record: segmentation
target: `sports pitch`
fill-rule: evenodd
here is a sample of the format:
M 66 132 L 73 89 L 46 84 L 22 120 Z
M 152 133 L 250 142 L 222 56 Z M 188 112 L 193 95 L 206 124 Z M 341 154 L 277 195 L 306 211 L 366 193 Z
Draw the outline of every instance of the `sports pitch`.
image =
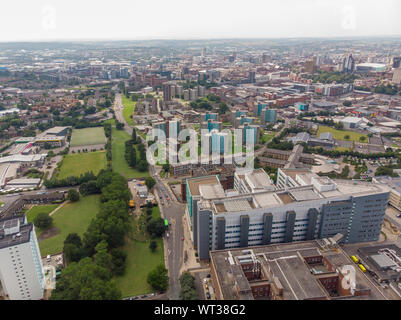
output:
M 100 170 L 106 168 L 107 164 L 105 151 L 95 151 L 97 152 L 92 152 L 78 153 L 65 155 L 62 161 L 59 174 L 58 175 L 58 179 L 63 179 L 67 177 L 72 176 L 78 177 L 82 174 L 91 171 L 96 175 L 98 174 Z
M 71 140 L 70 146 L 73 147 L 90 145 L 94 145 L 105 144 L 107 140 L 105 136 L 103 127 L 93 127 L 95 128 L 75 129 L 73 130 Z

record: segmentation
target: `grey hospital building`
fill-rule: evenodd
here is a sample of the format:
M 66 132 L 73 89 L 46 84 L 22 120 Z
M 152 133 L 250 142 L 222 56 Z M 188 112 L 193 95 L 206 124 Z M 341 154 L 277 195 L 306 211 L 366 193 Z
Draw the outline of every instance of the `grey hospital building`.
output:
M 234 174 L 234 189 L 224 190 L 217 175 L 186 179 L 188 220 L 190 224 L 192 241 L 200 259 L 209 259 L 209 251 L 279 243 L 284 243 L 332 237 L 339 233 L 343 234 L 342 243 L 373 241 L 378 240 L 390 193 L 383 185 L 367 182 L 344 180 L 335 180 L 312 173 L 309 169 L 279 169 L 276 186 L 274 186 L 269 177 L 262 169 L 252 170 L 240 170 Z

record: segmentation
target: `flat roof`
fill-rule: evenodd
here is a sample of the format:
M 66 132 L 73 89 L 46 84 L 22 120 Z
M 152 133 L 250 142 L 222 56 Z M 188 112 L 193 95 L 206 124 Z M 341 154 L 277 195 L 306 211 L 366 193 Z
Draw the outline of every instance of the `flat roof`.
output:
M 33 229 L 33 224 L 29 223 L 24 225 L 25 220 L 25 216 L 20 216 L 18 217 L 12 217 L 0 220 L 0 234 L 4 235 L 0 239 L 0 249 L 6 248 L 11 246 L 15 246 L 24 243 L 28 242 L 30 239 L 30 234 Z M 20 226 L 18 232 L 13 234 L 5 235 L 4 230 L 5 228 L 16 227 L 15 221 L 19 220 L 19 224 Z
M 375 255 L 371 255 L 370 258 L 381 268 L 388 268 L 396 266 L 396 263 L 388 257 L 385 255 L 381 254 L 377 254 Z
M 67 129 L 69 128 L 67 127 L 56 126 L 56 127 L 51 128 L 47 130 L 46 131 L 47 134 L 53 135 L 58 134 Z
M 189 187 L 192 196 L 197 196 L 201 195 L 200 190 L 200 186 L 205 185 L 220 185 L 220 183 L 216 175 L 211 176 L 201 177 L 187 179 L 187 183 Z M 207 192 L 209 190 L 204 189 L 204 192 Z
M 340 269 L 346 265 L 354 265 L 345 252 L 340 248 L 333 250 L 326 250 L 322 251 L 320 245 L 316 240 L 309 241 L 275 244 L 261 246 L 220 250 L 210 252 L 211 262 L 213 265 L 217 277 L 216 281 L 221 290 L 222 295 L 225 300 L 235 300 L 244 298 L 237 293 L 236 286 L 242 288 L 245 293 L 246 288 L 252 286 L 252 283 L 258 283 L 246 279 L 245 275 L 240 268 L 239 257 L 248 258 L 251 262 L 254 261 L 260 263 L 261 269 L 264 274 L 263 278 L 256 281 L 266 281 L 273 284 L 275 277 L 277 282 L 283 289 L 283 295 L 285 300 L 326 299 L 330 298 L 328 293 L 319 282 L 320 276 L 318 272 L 315 276 L 311 271 L 313 266 L 307 264 L 303 258 L 321 256 L 325 258 L 333 265 L 334 269 L 331 271 L 326 268 L 321 269 L 328 275 L 332 274 L 335 275 L 335 269 Z M 383 295 L 373 286 L 368 282 L 362 272 L 357 267 L 356 272 L 356 284 L 359 289 L 370 289 L 370 293 L 367 297 L 372 300 L 379 299 L 384 299 Z M 366 299 L 366 296 L 356 297 L 340 297 L 343 299 Z M 248 287 L 243 281 L 244 279 L 248 282 Z M 243 278 L 239 282 L 239 277 Z

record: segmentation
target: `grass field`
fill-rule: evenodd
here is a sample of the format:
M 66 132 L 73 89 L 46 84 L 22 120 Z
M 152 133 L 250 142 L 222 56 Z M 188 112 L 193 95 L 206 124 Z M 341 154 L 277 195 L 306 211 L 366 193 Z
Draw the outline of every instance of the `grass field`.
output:
M 105 144 L 107 140 L 105 136 L 103 127 L 93 127 L 95 128 L 75 129 L 72 132 L 71 141 L 70 145 L 72 147 L 88 145 L 92 145 Z
M 124 297 L 134 296 L 154 292 L 147 282 L 147 274 L 159 264 L 164 264 L 164 255 L 163 240 L 159 238 L 157 240 L 157 249 L 153 253 L 149 248 L 150 238 L 143 232 L 135 232 L 140 224 L 141 217 L 132 223 L 134 232 L 127 238 L 124 249 L 127 254 L 127 258 L 126 271 L 124 275 L 115 278 L 116 285 L 121 290 L 123 298 Z M 160 216 L 159 207 L 154 207 L 151 215 L 155 218 Z M 142 228 L 144 227 L 142 223 Z
M 136 103 L 130 99 L 125 97 L 125 95 L 122 95 L 122 103 L 124 107 L 123 112 L 123 116 L 126 122 L 130 125 L 134 125 L 134 123 L 131 117 L 131 115 L 133 115 L 135 109 Z
M 69 154 L 64 156 L 60 170 L 60 171 L 57 177 L 58 179 L 62 179 L 71 176 L 78 176 L 88 171 L 92 171 L 96 175 L 101 169 L 106 168 L 107 163 L 106 158 L 106 152 L 103 150 L 99 151 L 82 153 Z
M 333 138 L 339 140 L 353 141 L 357 142 L 361 142 L 360 138 L 363 136 L 366 138 L 364 142 L 368 142 L 369 140 L 367 136 L 367 135 L 362 134 L 351 131 L 336 130 L 336 129 L 330 127 L 324 126 L 319 125 L 319 127 L 317 135 L 320 136 L 321 133 L 330 132 L 333 134 Z M 344 138 L 347 134 L 350 138 L 348 140 Z
M 130 167 L 129 166 L 125 158 L 125 142 L 131 138 L 124 130 L 118 130 L 114 128 L 112 130 L 112 144 L 113 166 L 113 171 L 117 172 L 123 176 L 127 179 L 130 179 L 144 177 L 148 177 L 150 176 L 148 171 L 144 172 L 140 172 Z
M 349 148 L 343 147 L 338 146 L 333 149 L 341 152 L 347 151 L 351 151 L 353 149 Z
M 58 204 L 52 204 L 48 205 L 36 205 L 34 206 L 25 213 L 28 222 L 33 222 L 35 218 L 40 212 L 44 212 L 48 214 L 52 212 L 54 210 L 60 205 Z M 38 229 L 36 229 L 36 233 L 38 237 L 42 231 L 41 231 Z
M 103 121 L 103 124 L 110 124 L 115 125 L 116 120 L 114 119 L 111 119 Z
M 53 224 L 58 230 L 57 234 L 47 239 L 40 241 L 39 245 L 42 257 L 47 255 L 61 252 L 63 248 L 63 244 L 65 239 L 69 233 L 76 233 L 82 236 L 92 220 L 98 212 L 100 207 L 100 195 L 92 195 L 85 197 L 81 197 L 79 201 L 74 203 L 69 203 L 67 204 L 52 215 L 53 220 Z
M 274 138 L 277 133 L 278 132 L 268 132 L 270 133 L 265 133 L 260 139 L 260 143 L 263 144 L 265 144 L 269 142 Z

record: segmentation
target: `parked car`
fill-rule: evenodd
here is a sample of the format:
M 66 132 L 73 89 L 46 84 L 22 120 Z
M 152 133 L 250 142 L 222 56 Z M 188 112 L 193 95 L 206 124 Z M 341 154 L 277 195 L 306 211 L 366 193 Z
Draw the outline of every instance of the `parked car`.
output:
M 206 292 L 206 297 L 209 301 L 211 297 L 209 292 Z
M 397 213 L 397 218 L 401 218 L 401 213 L 399 213 L 398 215 Z

